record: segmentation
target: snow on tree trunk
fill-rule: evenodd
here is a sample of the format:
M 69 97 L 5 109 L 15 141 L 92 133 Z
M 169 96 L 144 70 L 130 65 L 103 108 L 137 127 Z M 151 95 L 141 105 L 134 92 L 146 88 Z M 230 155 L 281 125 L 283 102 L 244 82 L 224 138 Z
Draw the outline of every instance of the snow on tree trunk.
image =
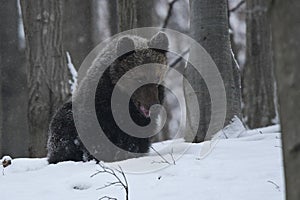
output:
M 279 108 L 282 136 L 284 158 L 285 174 L 286 196 L 287 200 L 300 200 L 300 175 L 299 171 L 300 167 L 300 125 L 299 121 L 300 117 L 300 84 L 299 79 L 300 69 L 299 65 L 300 61 L 300 42 L 299 38 L 300 34 L 300 1 L 294 0 L 287 2 L 283 0 L 277 0 L 273 2 L 271 11 L 272 13 L 272 34 L 274 49 L 274 56 L 275 72 L 278 86 L 279 102 Z
M 223 79 L 226 91 L 227 101 L 227 112 L 225 125 L 229 124 L 231 119 L 235 116 L 241 117 L 241 108 L 240 104 L 241 100 L 240 93 L 240 79 L 238 70 L 232 59 L 230 40 L 229 36 L 228 13 L 228 9 L 227 0 L 190 0 L 190 6 L 191 20 L 190 24 L 191 32 L 191 36 L 205 48 L 208 53 L 209 53 L 216 64 L 220 72 Z M 210 121 L 211 107 L 210 99 L 207 87 L 203 79 L 200 79 L 191 67 L 188 67 L 185 72 L 187 79 L 191 80 L 198 98 L 200 111 L 200 118 L 199 127 L 194 142 L 199 142 L 203 141 Z M 193 114 L 193 109 L 187 102 L 187 108 L 188 122 Z M 193 138 L 186 137 L 186 140 L 189 141 Z M 215 133 L 207 133 L 207 135 L 211 135 Z M 188 127 L 187 131 L 189 131 Z
M 31 157 L 44 157 L 46 154 L 46 146 L 48 126 L 52 116 L 58 107 L 65 101 L 69 94 L 68 73 L 68 69 L 66 65 L 66 54 L 62 47 L 62 24 L 63 2 L 59 1 L 42 0 L 38 1 L 34 0 L 21 0 L 21 5 L 23 17 L 25 33 L 26 43 L 27 69 L 27 76 L 29 92 L 28 117 L 29 121 L 30 143 L 29 149 Z
M 268 11 L 269 1 L 263 0 L 247 0 L 247 17 L 246 15 L 247 33 L 246 66 L 243 71 L 243 103 L 244 101 L 243 113 L 246 120 L 246 124 L 251 128 L 255 128 L 267 126 L 273 124 L 273 121 L 276 116 L 274 97 L 274 86 L 275 82 L 274 78 L 271 41 L 271 27 L 269 17 L 267 11 Z

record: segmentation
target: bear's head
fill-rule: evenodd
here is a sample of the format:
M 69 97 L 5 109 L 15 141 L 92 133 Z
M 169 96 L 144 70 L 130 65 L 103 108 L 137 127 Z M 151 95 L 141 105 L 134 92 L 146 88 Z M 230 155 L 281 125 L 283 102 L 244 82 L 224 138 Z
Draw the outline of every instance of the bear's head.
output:
M 121 86 L 125 92 L 127 87 L 133 87 L 134 84 L 139 83 L 146 83 L 150 79 L 156 81 L 153 83 L 145 84 L 137 89 L 135 91 L 131 97 L 132 102 L 144 117 L 149 118 L 150 116 L 150 106 L 157 104 L 161 104 L 163 94 L 160 84 L 163 81 L 167 71 L 168 70 L 166 53 L 168 48 L 169 42 L 166 34 L 160 31 L 149 40 L 143 38 L 126 36 L 118 40 L 117 45 L 117 54 L 122 56 L 120 56 L 112 69 L 115 70 L 110 73 L 114 75 L 111 78 L 113 84 L 116 84 L 121 77 L 126 73 L 127 84 Z M 134 70 L 136 67 L 146 65 L 146 70 Z M 131 49 L 128 53 L 126 49 Z M 161 67 L 154 67 L 159 65 Z

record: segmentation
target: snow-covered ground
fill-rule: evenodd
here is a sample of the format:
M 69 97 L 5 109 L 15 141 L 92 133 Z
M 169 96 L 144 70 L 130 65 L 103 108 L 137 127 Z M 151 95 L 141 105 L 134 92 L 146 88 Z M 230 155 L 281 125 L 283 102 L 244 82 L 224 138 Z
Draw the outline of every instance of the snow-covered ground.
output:
M 209 141 L 198 144 L 188 144 L 180 140 L 173 141 L 172 146 L 173 158 L 181 157 L 173 163 L 170 155 L 163 155 L 171 164 L 165 163 L 161 157 L 152 152 L 150 156 L 114 163 L 104 163 L 114 169 L 120 165 L 125 172 L 129 186 L 129 200 L 136 200 L 232 200 L 284 200 L 284 188 L 282 154 L 279 125 L 260 129 L 248 131 L 238 138 L 224 139 L 215 140 L 212 145 Z M 46 159 L 33 159 L 24 158 L 12 160 L 12 164 L 4 169 L 4 175 L 0 174 L 0 200 L 7 200 L 61 200 L 95 200 L 105 196 L 115 197 L 119 200 L 125 199 L 125 191 L 119 186 L 113 186 L 102 189 L 96 189 L 116 181 L 113 176 L 105 173 L 101 173 L 91 177 L 97 170 L 101 170 L 100 166 L 93 162 L 84 163 L 80 162 L 65 162 L 54 165 L 48 165 Z M 207 156 L 200 156 L 204 148 L 211 145 L 214 147 Z M 170 142 L 165 142 L 154 145 L 156 149 L 170 147 Z M 182 156 L 178 155 L 183 149 L 187 150 Z

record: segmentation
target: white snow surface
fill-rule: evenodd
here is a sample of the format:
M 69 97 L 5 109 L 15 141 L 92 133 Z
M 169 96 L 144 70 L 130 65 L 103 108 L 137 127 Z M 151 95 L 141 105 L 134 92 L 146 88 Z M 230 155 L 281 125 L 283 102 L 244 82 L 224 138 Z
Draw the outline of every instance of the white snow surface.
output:
M 103 163 L 107 166 L 114 168 L 121 166 L 125 172 L 129 185 L 129 200 L 151 200 L 155 199 L 174 200 L 284 200 L 283 166 L 280 134 L 278 125 L 254 130 L 236 130 L 240 123 L 235 121 L 235 126 L 230 130 L 240 132 L 237 138 L 228 137 L 228 139 L 220 138 L 197 144 L 184 143 L 181 139 L 153 144 L 155 149 L 163 149 L 172 143 L 172 155 L 176 158 L 180 157 L 173 165 L 155 161 L 163 159 L 152 151 L 149 156 L 112 163 Z M 65 162 L 48 165 L 46 158 L 39 159 L 20 158 L 12 160 L 12 164 L 4 169 L 4 175 L 0 174 L 0 200 L 41 200 L 95 200 L 105 196 L 115 197 L 119 200 L 125 199 L 125 191 L 120 186 L 111 186 L 104 189 L 96 189 L 115 181 L 115 177 L 102 173 L 92 177 L 90 176 L 102 168 L 93 161 L 89 162 Z M 200 157 L 203 148 L 213 144 L 214 146 L 206 157 Z M 152 166 L 157 170 L 152 171 L 148 169 L 141 173 L 132 173 L 137 169 Z M 161 151 L 165 158 L 170 158 L 169 152 Z M 187 151 L 183 154 L 179 154 L 183 149 Z

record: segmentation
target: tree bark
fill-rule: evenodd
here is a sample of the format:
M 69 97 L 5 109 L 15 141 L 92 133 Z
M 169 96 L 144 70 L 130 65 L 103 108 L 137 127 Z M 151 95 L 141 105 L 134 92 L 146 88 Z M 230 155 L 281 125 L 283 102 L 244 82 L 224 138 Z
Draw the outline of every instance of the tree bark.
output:
M 240 93 L 240 82 L 239 71 L 233 61 L 231 50 L 229 34 L 228 13 L 228 9 L 227 0 L 190 0 L 190 9 L 191 19 L 190 26 L 191 36 L 205 48 L 208 53 L 209 53 L 216 64 L 219 70 L 225 85 L 227 100 L 227 112 L 225 125 L 229 124 L 231 120 L 235 115 L 241 118 L 241 108 L 240 104 L 241 100 Z M 199 78 L 199 75 L 190 67 L 185 69 L 185 74 L 188 80 L 191 80 L 195 91 L 198 97 L 200 113 L 200 117 L 199 128 L 196 137 L 194 138 L 194 142 L 200 142 L 204 140 L 207 131 L 211 116 L 210 117 L 211 111 L 210 112 L 211 105 L 208 90 L 203 79 Z M 193 109 L 187 102 L 187 110 L 188 120 L 190 120 L 193 113 Z M 207 133 L 207 135 L 211 135 L 215 133 Z M 191 138 L 186 137 L 189 142 Z
M 136 1 L 137 23 L 137 27 L 149 27 L 156 26 L 158 25 L 158 21 L 156 13 L 155 6 L 156 1 L 155 0 L 151 0 L 143 1 L 138 0 Z
M 2 159 L 3 153 L 2 154 L 3 148 L 3 135 L 2 128 L 3 130 L 2 126 L 3 122 L 2 115 L 3 111 L 2 102 L 2 83 L 0 80 L 0 156 Z M 2 54 L 0 54 L 0 64 L 2 67 Z M 0 77 L 2 80 L 2 69 L 0 66 Z M 0 47 L 2 50 L 1 46 Z M 2 30 L 1 28 L 0 30 Z
M 137 27 L 137 17 L 136 4 L 136 0 L 118 0 L 118 17 L 119 15 L 118 22 L 118 32 L 121 32 L 132 29 Z
M 27 103 L 28 99 L 27 94 L 25 65 L 24 64 L 24 52 L 20 50 L 18 34 L 19 30 L 18 29 L 19 17 L 17 1 L 3 0 L 0 6 L 0 17 L 1 21 L 0 26 L 0 37 L 1 41 L 0 46 L 1 62 L 0 64 L 2 73 L 1 80 L 1 91 L 2 101 L 1 105 L 2 109 L 1 111 L 2 117 L 2 144 L 0 144 L 3 154 L 7 154 L 13 157 L 23 157 L 28 156 L 28 136 L 27 111 Z
M 243 113 L 246 120 L 246 124 L 251 128 L 255 128 L 272 125 L 275 117 L 276 117 L 274 97 L 274 88 L 275 82 L 274 78 L 272 54 L 271 39 L 271 29 L 270 20 L 267 12 L 269 7 L 270 1 L 266 0 L 247 0 L 247 10 L 246 23 L 247 27 L 246 56 L 246 66 L 243 71 L 244 74 L 243 79 L 243 100 L 244 104 Z
M 110 0 L 106 3 L 108 3 L 109 15 L 109 24 L 110 34 L 111 36 L 117 34 L 118 32 L 118 20 L 117 9 L 118 11 L 117 6 L 117 0 Z
M 93 32 L 92 19 L 93 15 L 92 10 L 93 4 L 93 0 L 64 0 L 64 4 L 65 4 L 63 12 L 63 45 L 65 50 L 69 52 L 72 58 L 72 62 L 77 70 L 78 70 L 81 64 L 90 51 L 93 49 L 93 38 L 92 34 Z
M 142 1 L 140 0 L 118 0 L 117 4 L 119 16 L 118 21 L 119 29 L 118 27 L 118 32 L 120 32 L 135 28 L 139 28 L 146 27 L 156 26 L 159 24 L 155 8 L 157 1 L 153 0 Z M 109 3 L 112 4 L 109 6 L 113 6 L 113 3 Z
M 21 5 L 23 17 L 25 33 L 26 43 L 27 69 L 27 76 L 29 92 L 28 117 L 29 121 L 30 143 L 29 151 L 31 157 L 44 157 L 46 154 L 46 146 L 48 126 L 52 116 L 57 108 L 62 104 L 69 94 L 68 73 L 68 69 L 66 65 L 66 57 L 62 47 L 62 24 L 63 2 L 59 1 L 42 0 L 38 1 L 34 0 L 21 0 Z
M 283 148 L 285 172 L 286 200 L 300 200 L 300 175 L 299 171 L 300 167 L 300 125 L 299 121 L 300 117 L 300 85 L 299 78 L 300 70 L 299 66 L 300 60 L 300 42 L 299 38 L 300 32 L 300 2 L 297 0 L 292 0 L 288 2 L 281 0 L 275 0 L 273 3 L 271 12 L 272 16 L 272 34 L 274 49 L 274 56 L 275 72 L 278 86 L 280 119 L 281 125 Z

